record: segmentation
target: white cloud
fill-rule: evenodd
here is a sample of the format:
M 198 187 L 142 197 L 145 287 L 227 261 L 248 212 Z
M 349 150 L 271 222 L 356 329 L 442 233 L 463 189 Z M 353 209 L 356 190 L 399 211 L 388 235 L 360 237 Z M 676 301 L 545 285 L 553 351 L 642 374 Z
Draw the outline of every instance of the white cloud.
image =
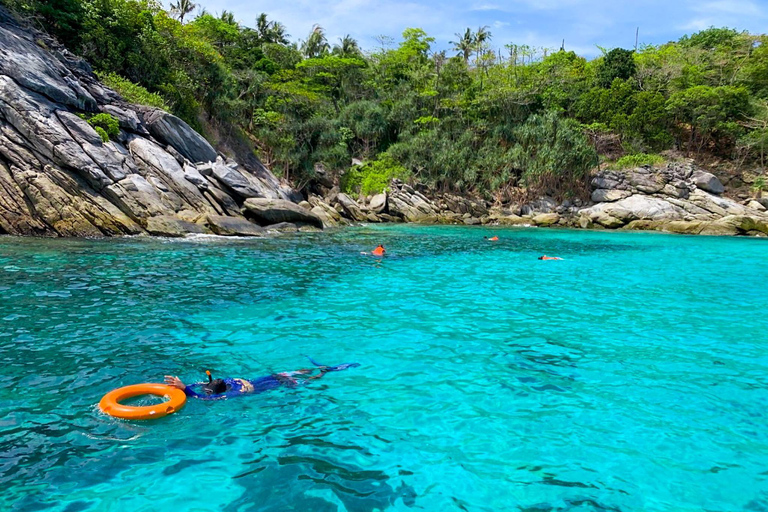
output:
M 403 30 L 408 27 L 420 27 L 436 39 L 435 48 L 447 49 L 456 32 L 462 32 L 468 27 L 491 26 L 493 47 L 500 48 L 511 42 L 558 49 L 565 38 L 565 48 L 586 56 L 600 54 L 596 46 L 631 48 L 635 42 L 635 29 L 640 28 L 640 43 L 659 44 L 713 25 L 763 32 L 768 21 L 768 0 L 645 0 L 638 2 L 607 0 L 445 0 L 391 0 L 387 2 L 376 0 L 259 0 L 197 0 L 213 13 L 229 10 L 246 25 L 253 26 L 259 13 L 266 12 L 270 19 L 282 22 L 293 40 L 305 39 L 315 22 L 323 27 L 331 44 L 347 34 L 357 39 L 365 50 L 377 48 L 376 36 L 387 35 L 398 41 Z

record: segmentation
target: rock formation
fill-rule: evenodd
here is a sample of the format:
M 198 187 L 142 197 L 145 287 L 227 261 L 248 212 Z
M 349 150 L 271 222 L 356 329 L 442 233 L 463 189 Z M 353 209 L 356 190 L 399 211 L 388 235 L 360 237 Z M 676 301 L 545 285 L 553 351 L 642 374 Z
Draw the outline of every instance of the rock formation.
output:
M 264 231 L 246 219 L 244 204 L 249 198 L 268 200 L 281 212 L 289 204 L 304 212 L 299 221 L 322 227 L 322 219 L 290 202 L 297 196 L 257 161 L 247 168 L 218 154 L 209 142 L 180 119 L 162 110 L 128 104 L 116 93 L 100 84 L 87 64 L 43 34 L 22 27 L 6 10 L 0 8 L 0 234 L 72 236 L 102 236 L 146 233 L 173 237 L 196 232 L 212 232 L 220 234 L 258 235 Z M 120 134 L 106 143 L 83 117 L 101 112 L 110 114 L 119 120 Z M 281 214 L 248 217 L 266 225 Z
M 718 178 L 688 162 L 675 162 L 662 168 L 642 167 L 623 171 L 609 170 L 598 172 L 592 179 L 591 202 L 585 203 L 578 199 L 566 200 L 559 204 L 553 198 L 545 197 L 526 203 L 494 207 L 481 199 L 455 196 L 448 194 L 428 194 L 425 187 L 408 185 L 396 180 L 391 183 L 389 193 L 366 198 L 358 202 L 335 190 L 323 199 L 316 196 L 309 198 L 314 210 L 327 226 L 342 224 L 346 220 L 354 222 L 375 222 L 398 221 L 426 223 L 479 225 L 484 224 L 576 227 L 596 229 L 620 229 L 655 230 L 686 234 L 742 235 L 768 236 L 768 214 L 764 202 L 768 203 L 766 198 L 748 200 L 743 204 L 723 196 L 724 188 Z
M 581 227 L 594 227 L 657 230 L 689 234 L 768 235 L 768 215 L 760 203 L 753 201 L 745 205 L 720 195 L 725 189 L 714 175 L 697 168 L 690 163 L 672 163 L 663 168 L 642 167 L 628 171 L 605 171 L 597 174 L 592 181 L 592 200 L 599 203 L 578 212 L 578 222 Z

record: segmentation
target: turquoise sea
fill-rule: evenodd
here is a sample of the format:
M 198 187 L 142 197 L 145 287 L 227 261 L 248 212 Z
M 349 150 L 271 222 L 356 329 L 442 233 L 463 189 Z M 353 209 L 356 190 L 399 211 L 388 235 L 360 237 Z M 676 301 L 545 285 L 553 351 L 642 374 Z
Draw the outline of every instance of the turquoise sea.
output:
M 0 506 L 10 511 L 386 511 L 768 511 L 768 240 L 534 229 L 396 226 L 371 226 L 261 240 L 202 237 L 191 239 L 46 240 L 0 237 Z M 183 411 L 145 423 L 117 420 L 99 413 L 99 398 L 116 387 L 177 375 L 185 381 L 202 380 L 206 368 L 216 376 L 251 377 L 308 366 L 304 353 L 326 364 L 358 361 L 362 366 L 329 375 L 307 386 L 221 401 L 189 400 Z M 382 259 L 359 255 L 380 243 L 390 252 Z M 541 254 L 562 256 L 564 261 L 538 261 Z

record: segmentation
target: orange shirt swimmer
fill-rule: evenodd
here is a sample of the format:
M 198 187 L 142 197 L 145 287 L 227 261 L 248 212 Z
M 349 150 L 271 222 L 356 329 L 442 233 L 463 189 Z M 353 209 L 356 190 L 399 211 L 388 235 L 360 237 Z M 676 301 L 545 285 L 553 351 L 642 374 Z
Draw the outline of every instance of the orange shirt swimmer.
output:
M 383 246 L 383 245 L 380 244 L 370 253 L 374 256 L 382 256 L 384 255 L 386 251 Z
M 487 238 L 487 240 L 492 241 L 497 241 L 499 240 L 498 236 L 494 236 L 490 238 Z
M 549 257 L 545 255 L 538 257 L 539 260 L 562 260 L 562 258 L 556 257 Z

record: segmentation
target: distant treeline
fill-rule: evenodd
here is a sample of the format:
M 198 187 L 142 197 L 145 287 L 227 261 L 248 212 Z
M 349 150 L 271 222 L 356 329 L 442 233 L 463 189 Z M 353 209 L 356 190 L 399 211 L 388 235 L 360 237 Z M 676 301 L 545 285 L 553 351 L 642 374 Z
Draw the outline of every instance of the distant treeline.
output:
M 715 27 L 660 46 L 644 46 L 635 50 L 613 49 L 590 61 L 570 51 L 506 44 L 504 53 L 492 49 L 488 27 L 457 33 L 451 52 L 432 50 L 434 40 L 421 29 L 405 29 L 401 41 L 381 41 L 381 48 L 364 52 L 350 36 L 330 43 L 319 25 L 300 43 L 290 42 L 283 26 L 261 14 L 252 28 L 239 24 L 231 13 L 191 15 L 197 7 L 188 0 L 178 0 L 169 13 L 153 0 L 0 0 L 88 60 L 105 79 L 135 101 L 163 105 L 199 129 L 210 126 L 250 139 L 267 165 L 300 186 L 312 177 L 319 162 L 332 171 L 347 171 L 353 157 L 373 162 L 369 168 L 385 176 L 409 175 L 438 188 L 502 195 L 519 186 L 541 191 L 567 192 L 580 184 L 601 155 L 612 159 L 628 154 L 634 162 L 671 148 L 693 155 L 704 153 L 764 166 L 768 143 L 768 36 Z

